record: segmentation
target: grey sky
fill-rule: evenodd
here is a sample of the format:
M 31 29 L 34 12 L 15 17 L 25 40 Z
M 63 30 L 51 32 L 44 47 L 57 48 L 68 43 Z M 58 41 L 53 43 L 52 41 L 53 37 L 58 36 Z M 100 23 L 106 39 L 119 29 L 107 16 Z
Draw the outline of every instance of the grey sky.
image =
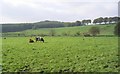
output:
M 78 20 L 89 19 L 93 19 L 98 17 L 102 17 L 117 16 L 118 14 L 118 1 L 120 0 L 0 0 L 0 23 L 12 23 L 29 22 L 37 22 L 45 20 L 54 20 L 67 22 L 71 21 L 70 22 Z

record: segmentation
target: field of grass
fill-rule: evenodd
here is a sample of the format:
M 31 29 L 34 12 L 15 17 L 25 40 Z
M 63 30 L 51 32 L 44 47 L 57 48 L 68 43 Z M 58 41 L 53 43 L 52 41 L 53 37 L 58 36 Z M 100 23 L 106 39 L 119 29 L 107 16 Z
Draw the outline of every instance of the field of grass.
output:
M 2 37 L 0 37 L 0 74 L 2 70 Z
M 47 35 L 49 34 L 51 30 L 54 30 L 57 36 L 58 35 L 62 35 L 64 33 L 69 33 L 71 35 L 75 35 L 77 31 L 78 32 L 82 32 L 80 33 L 88 32 L 91 27 L 93 27 L 93 25 L 90 25 L 86 26 L 82 26 L 72 27 L 68 27 L 54 28 L 43 28 L 34 30 L 32 29 L 27 30 L 19 32 L 10 32 L 6 34 L 12 34 L 10 35 L 15 34 L 19 34 L 32 35 L 44 34 Z M 100 35 L 114 35 L 113 32 L 114 32 L 114 28 L 115 24 L 111 24 L 113 25 L 94 25 L 98 27 L 99 27 L 101 32 L 100 31 Z
M 0 37 L 0 66 L 2 62 L 2 58 L 1 60 L 2 56 L 2 37 Z
M 118 38 L 116 37 L 45 37 L 45 43 L 39 42 L 32 43 L 28 43 L 29 37 L 7 37 L 7 39 L 3 39 L 2 46 L 3 62 L 2 60 L 3 67 L 3 71 L 12 72 L 22 71 L 37 72 L 118 72 L 118 70 L 120 67 L 119 65 L 118 67 Z

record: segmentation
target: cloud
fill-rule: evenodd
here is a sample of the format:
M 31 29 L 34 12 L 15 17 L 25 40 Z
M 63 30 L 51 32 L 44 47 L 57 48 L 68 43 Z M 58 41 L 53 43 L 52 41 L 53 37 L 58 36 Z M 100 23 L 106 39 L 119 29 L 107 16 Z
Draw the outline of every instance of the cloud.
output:
M 117 7 L 117 2 L 120 0 L 48 0 L 50 1 L 46 0 L 1 0 L 0 3 L 0 17 L 1 15 L 0 22 L 4 23 L 2 22 L 32 22 L 46 20 L 46 19 L 51 20 L 69 21 L 72 21 L 86 19 L 91 19 L 96 18 L 101 16 L 105 17 L 106 16 L 117 16 L 118 12 Z M 4 21 L 3 19 L 4 17 Z

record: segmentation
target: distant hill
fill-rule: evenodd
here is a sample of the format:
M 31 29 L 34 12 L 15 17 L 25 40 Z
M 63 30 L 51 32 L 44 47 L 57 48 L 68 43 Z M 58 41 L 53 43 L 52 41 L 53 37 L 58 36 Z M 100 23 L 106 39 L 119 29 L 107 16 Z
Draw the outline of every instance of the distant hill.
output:
M 0 24 L 1 25 L 2 25 L 2 31 L 3 33 L 8 32 L 15 32 L 22 31 L 30 29 L 34 29 L 34 30 L 38 29 L 47 28 L 54 28 L 67 27 L 81 26 L 85 26 L 87 24 L 83 24 L 79 21 L 73 22 L 66 22 L 54 21 L 50 21 L 46 20 L 46 21 L 37 22 L 33 23 L 25 23 L 13 24 Z M 113 23 L 111 24 L 96 24 L 99 25 L 115 25 Z
M 21 31 L 29 29 L 33 29 L 44 28 L 55 28 L 64 27 L 68 26 L 66 27 L 77 26 L 81 26 L 79 25 L 74 23 L 70 23 L 55 21 L 51 21 L 45 20 L 47 21 L 43 21 L 34 23 L 27 23 L 13 24 L 1 24 L 2 26 L 2 32 L 14 32 Z
M 29 29 L 33 29 L 48 28 L 54 28 L 67 27 L 80 26 L 87 25 L 92 23 L 102 25 L 109 25 L 114 23 L 118 23 L 116 22 L 120 21 L 120 17 L 115 17 L 117 16 L 113 17 L 101 17 L 97 18 L 92 21 L 90 19 L 82 20 L 77 20 L 74 22 L 65 22 L 55 21 L 51 21 L 47 20 L 33 23 L 25 23 L 13 24 L 0 24 L 1 25 L 2 25 L 2 31 L 3 33 L 8 32 L 16 32 L 25 30 Z
M 46 36 L 50 35 L 51 31 L 52 32 L 56 35 L 54 36 L 61 36 L 65 34 L 67 34 L 71 36 L 73 36 L 78 32 L 82 34 L 83 33 L 89 32 L 88 31 L 91 27 L 96 26 L 100 28 L 100 35 L 115 35 L 113 33 L 115 25 L 116 24 L 111 24 L 109 25 L 93 25 L 83 26 L 69 27 L 54 28 L 45 28 L 31 29 L 26 30 L 17 32 L 10 32 L 2 34 L 5 36 L 6 35 L 7 37 L 7 35 L 11 36 L 9 35 L 14 36 L 34 36 L 35 35 Z

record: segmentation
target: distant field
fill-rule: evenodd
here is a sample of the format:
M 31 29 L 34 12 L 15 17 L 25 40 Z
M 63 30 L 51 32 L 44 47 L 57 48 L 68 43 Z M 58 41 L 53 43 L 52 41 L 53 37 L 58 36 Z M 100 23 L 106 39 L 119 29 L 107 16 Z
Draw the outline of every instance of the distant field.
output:
M 20 71 L 40 72 L 118 72 L 118 70 L 120 67 L 119 65 L 118 67 L 118 38 L 116 37 L 94 37 L 96 38 L 90 37 L 84 37 L 86 38 L 80 37 L 45 37 L 45 43 L 40 42 L 30 43 L 32 44 L 28 43 L 28 41 L 29 37 L 7 37 L 7 39 L 3 39 L 3 46 L 2 44 L 3 52 L 3 71 L 15 72 Z M 63 31 L 60 29 L 65 29 L 63 28 L 59 28 L 55 30 L 58 30 Z M 83 31 L 85 30 L 80 27 L 77 27 L 82 29 L 81 31 Z M 77 30 L 76 27 L 74 27 L 74 30 Z M 29 33 L 31 33 L 28 31 L 24 31 Z M 69 29 L 67 28 L 66 28 L 67 30 Z M 35 30 L 31 31 L 34 32 L 34 31 Z M 111 26 L 110 27 L 112 30 Z
M 82 32 L 80 33 L 88 32 L 91 27 L 93 27 L 93 25 L 88 25 L 90 26 L 81 26 L 73 27 L 69 27 L 55 28 L 43 28 L 34 30 L 32 29 L 19 32 L 10 32 L 5 34 L 12 34 L 10 35 L 15 34 L 19 34 L 32 35 L 37 35 L 42 34 L 49 35 L 50 31 L 53 30 L 55 31 L 55 35 L 62 35 L 64 33 L 68 33 L 73 36 L 77 33 L 75 32 Z M 101 32 L 100 31 L 100 35 L 114 35 L 113 32 L 114 32 L 114 28 L 115 24 L 111 24 L 113 25 L 94 25 L 98 27 L 99 27 Z

